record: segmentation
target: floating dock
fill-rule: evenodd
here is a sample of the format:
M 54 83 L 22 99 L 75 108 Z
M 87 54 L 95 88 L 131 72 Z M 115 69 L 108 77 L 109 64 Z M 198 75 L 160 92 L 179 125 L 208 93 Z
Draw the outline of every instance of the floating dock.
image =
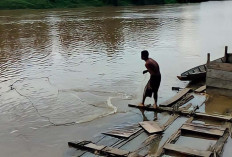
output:
M 68 145 L 78 150 L 77 154 L 82 157 L 99 155 L 102 156 L 120 156 L 124 157 L 127 156 L 134 157 L 145 156 L 147 157 L 168 155 L 181 156 L 205 156 L 210 157 L 221 156 L 223 148 L 229 136 L 229 132 L 231 127 L 232 117 L 223 115 L 213 114 L 208 114 L 203 112 L 199 112 L 198 109 L 204 104 L 207 99 L 200 105 L 195 105 L 189 102 L 197 95 L 201 95 L 206 91 L 206 86 L 202 86 L 195 90 L 188 88 L 183 89 L 173 97 L 162 103 L 157 109 L 149 106 L 139 106 L 130 104 L 127 106 L 153 112 L 161 113 L 164 112 L 169 113 L 169 117 L 165 122 L 161 124 L 156 121 L 145 121 L 130 125 L 115 128 L 103 133 L 97 137 L 90 141 L 79 141 L 69 142 Z M 179 138 L 184 137 L 187 133 L 190 138 L 192 136 L 199 139 L 213 139 L 214 143 L 208 148 L 204 150 L 193 148 L 190 146 L 185 146 L 178 144 Z M 200 119 L 205 120 L 213 121 L 213 122 L 217 121 L 221 122 L 218 125 L 197 123 Z M 180 124 L 176 125 L 180 118 L 184 118 Z M 169 135 L 170 129 L 175 133 Z M 171 127 L 177 127 L 176 130 Z M 154 148 L 152 152 L 152 148 Z

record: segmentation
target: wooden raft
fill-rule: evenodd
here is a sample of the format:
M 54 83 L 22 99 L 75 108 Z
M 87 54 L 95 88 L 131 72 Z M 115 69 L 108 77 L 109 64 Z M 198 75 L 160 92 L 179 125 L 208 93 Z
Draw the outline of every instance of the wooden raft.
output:
M 167 107 L 170 106 L 179 100 L 185 95 L 192 90 L 190 88 L 186 88 L 182 90 L 173 97 L 164 102 L 159 105 L 159 106 L 163 107 Z
M 98 154 L 102 155 L 115 157 L 116 156 L 126 156 L 137 157 L 141 156 L 138 153 L 143 150 L 156 139 L 162 137 L 158 134 L 154 134 L 149 136 L 143 141 L 138 141 L 141 142 L 139 149 L 138 147 L 135 151 L 131 151 L 120 149 L 130 143 L 130 141 L 131 141 L 138 137 L 142 135 L 142 138 L 143 136 L 148 134 L 142 129 L 132 135 L 128 138 L 122 138 L 119 136 L 115 137 L 111 136 L 107 136 L 103 134 L 97 138 L 95 138 L 91 141 L 87 141 L 71 142 L 68 143 L 70 147 L 74 147 L 74 148 L 78 149 L 78 155 L 76 156 L 84 156 L 89 155 L 88 153 Z M 163 130 L 165 130 L 180 116 L 174 114 L 161 126 L 159 127 Z M 125 132 L 127 128 L 131 128 L 127 125 L 124 129 Z M 131 126 L 135 126 L 137 125 L 133 125 Z
M 219 156 L 220 156 L 221 153 L 224 145 L 229 135 L 228 129 L 223 127 L 220 127 L 212 125 L 207 125 L 192 123 L 190 122 L 194 119 L 192 118 L 190 118 L 186 123 L 182 125 L 182 127 L 167 140 L 164 144 L 157 152 L 156 156 L 162 156 L 167 151 L 176 152 L 182 154 L 184 154 L 190 156 L 209 157 L 214 153 L 214 155 Z M 219 137 L 215 145 L 207 150 L 198 150 L 174 144 L 182 134 L 183 131 L 191 133 L 202 133 L 211 136 L 211 135 Z

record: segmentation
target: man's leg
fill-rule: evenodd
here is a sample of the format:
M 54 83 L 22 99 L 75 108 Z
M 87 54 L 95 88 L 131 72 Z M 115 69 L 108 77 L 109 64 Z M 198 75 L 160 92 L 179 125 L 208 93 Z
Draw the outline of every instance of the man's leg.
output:
M 158 92 L 161 80 L 161 76 L 156 76 L 152 78 L 152 86 L 153 84 L 152 88 L 153 86 L 154 96 L 153 94 L 154 99 L 154 103 L 153 107 L 156 108 L 157 108 L 158 96 Z
M 158 91 L 154 92 L 153 98 L 154 96 L 154 101 L 157 105 L 158 97 Z
M 150 82 L 149 80 L 148 82 L 144 89 L 143 97 L 141 105 L 144 106 L 145 100 L 148 95 L 148 90 Z
M 153 107 L 156 108 L 157 108 L 157 103 L 158 99 L 157 101 L 158 97 L 158 91 L 154 92 L 154 96 L 153 94 L 154 99 L 154 103 Z

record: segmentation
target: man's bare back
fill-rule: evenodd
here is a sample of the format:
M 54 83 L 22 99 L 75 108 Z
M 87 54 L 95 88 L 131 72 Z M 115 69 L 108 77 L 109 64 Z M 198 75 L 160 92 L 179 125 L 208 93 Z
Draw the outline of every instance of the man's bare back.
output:
M 146 61 L 145 66 L 150 74 L 153 75 L 160 75 L 160 73 L 159 66 L 157 62 L 151 58 L 149 58 L 145 61 L 145 63 Z

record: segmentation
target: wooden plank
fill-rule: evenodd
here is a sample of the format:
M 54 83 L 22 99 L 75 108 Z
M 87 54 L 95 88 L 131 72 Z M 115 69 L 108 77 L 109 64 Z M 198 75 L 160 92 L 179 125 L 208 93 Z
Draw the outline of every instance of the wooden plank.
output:
M 186 123 L 188 122 L 184 123 L 187 125 L 199 127 L 211 129 L 216 129 L 220 130 L 224 132 L 226 129 L 226 127 L 225 126 L 221 126 L 208 124 L 193 123 Z
M 71 148 L 72 147 L 76 148 L 76 146 L 83 146 L 89 143 L 91 143 L 91 141 L 85 141 L 81 140 L 81 141 L 72 142 L 68 142 L 68 144 Z
M 124 140 L 121 138 L 117 138 L 115 137 L 103 135 L 106 136 L 101 140 L 97 142 L 92 141 L 92 143 L 94 143 L 98 145 L 113 146 L 111 145 L 117 144 L 115 143 L 122 141 L 120 140 Z
M 99 145 L 92 143 L 88 141 L 85 141 L 81 142 L 75 143 L 75 145 L 73 145 L 75 148 L 83 150 L 90 152 L 95 153 L 102 155 L 113 156 L 125 157 L 130 153 L 129 151 L 121 150 L 116 148 L 108 147 L 103 145 Z M 89 143 L 84 145 L 83 144 L 83 143 Z M 81 155 L 85 156 L 85 152 L 84 154 Z M 88 154 L 87 155 L 88 157 Z
M 143 157 L 143 156 L 134 152 L 133 152 L 129 154 L 128 157 Z
M 206 81 L 206 85 L 209 87 L 214 87 L 218 88 L 227 89 L 231 90 L 232 88 L 232 81 L 230 81 L 214 78 L 210 78 L 208 77 Z
M 205 85 L 203 86 L 202 86 L 195 90 L 196 93 L 200 93 L 206 90 L 206 85 Z
M 165 144 L 164 149 L 167 150 L 178 152 L 182 154 L 184 154 L 194 156 L 207 157 L 211 157 L 209 156 L 213 153 L 211 151 L 207 151 L 197 150 L 181 146 L 174 144 L 173 144 L 167 143 L 169 144 Z
M 90 141 L 86 141 L 80 140 L 82 141 L 68 142 L 68 145 L 69 147 L 78 148 L 77 153 L 76 151 L 75 156 L 81 156 L 86 153 L 86 151 L 79 149 L 78 145 L 81 146 L 86 145 L 84 144 L 90 143 Z
M 166 130 L 168 127 L 169 126 L 180 116 L 176 114 L 175 114 L 171 116 L 167 121 L 161 128 L 164 130 Z
M 232 77 L 232 72 L 225 71 L 214 69 L 208 69 L 207 74 L 207 79 L 208 77 L 211 78 L 219 79 L 227 81 L 231 81 Z
M 173 108 L 176 112 L 179 108 L 180 107 L 188 102 L 194 98 L 194 96 L 189 94 L 188 94 L 185 96 L 179 101 L 173 105 Z
M 160 147 L 158 151 L 157 151 L 155 155 L 156 157 L 160 157 L 164 152 L 164 146 L 169 143 L 170 143 L 181 135 L 181 130 L 178 130 L 178 131 L 171 135 L 171 137 L 169 137 L 167 141 L 161 146 L 163 147 Z
M 128 139 L 124 138 L 124 140 L 117 143 L 112 146 L 115 148 L 120 148 L 128 143 L 134 139 L 139 136 L 143 133 L 144 133 L 144 131 L 142 128 L 141 130 L 129 137 Z
M 164 153 L 164 149 L 163 149 L 166 144 L 170 143 L 176 139 L 181 135 L 181 130 L 179 129 L 178 131 L 171 135 L 168 139 L 162 146 L 163 147 L 159 147 L 161 148 L 157 151 L 155 156 L 159 157 L 160 156 Z M 191 123 L 192 122 L 194 118 L 192 117 L 191 117 L 185 122 L 187 123 Z
M 180 107 L 179 110 L 181 111 L 188 110 L 192 105 L 192 103 L 189 103 L 189 104 L 183 107 Z
M 102 150 L 108 154 L 108 155 L 121 156 L 125 156 L 126 157 L 129 153 L 129 151 L 119 149 L 110 147 L 107 147 Z
M 99 151 L 105 148 L 107 146 L 101 145 L 97 145 L 93 143 L 90 143 L 83 146 L 86 147 L 89 149 L 93 149 Z
M 128 138 L 140 130 L 141 130 L 141 126 L 140 128 L 139 125 L 135 124 L 137 125 L 130 126 L 126 126 L 122 128 L 116 129 L 106 132 L 105 132 L 102 134 L 113 136 L 119 137 Z
M 227 129 L 222 137 L 220 137 L 216 144 L 208 150 L 215 152 L 218 156 L 221 156 L 222 151 L 225 143 L 226 143 L 227 140 L 230 135 L 229 130 Z
M 232 72 L 232 64 L 230 63 L 211 63 L 208 65 L 207 66 L 208 69 L 213 69 L 225 71 Z
M 209 114 L 198 112 L 196 112 L 195 115 L 197 117 L 205 118 L 212 119 L 216 119 L 214 120 L 219 119 L 217 120 L 231 121 L 232 119 L 232 117 L 230 116 L 221 115 L 217 114 Z
M 139 123 L 147 132 L 151 134 L 161 132 L 164 130 L 154 121 L 145 121 L 143 122 L 139 122 Z
M 162 138 L 162 135 L 158 134 L 154 134 L 154 135 L 149 136 L 142 144 L 135 152 L 139 153 L 141 151 L 143 151 L 141 150 L 148 148 L 146 149 L 150 149 L 150 147 L 148 147 L 150 144 L 159 138 Z M 175 114 L 171 116 L 163 126 L 160 127 L 164 130 L 165 130 L 180 116 L 176 114 Z M 148 151 L 150 150 L 146 150 Z
M 183 124 L 183 127 L 182 125 L 181 130 L 183 130 L 199 133 L 213 135 L 218 136 L 222 136 L 224 134 L 224 130 L 223 130 L 216 128 L 211 127 L 203 125 L 186 124 Z
M 146 110 L 149 111 L 166 112 L 173 112 L 173 108 L 169 107 L 159 107 L 155 108 L 148 106 L 142 106 L 130 104 L 127 105 L 130 107 Z
M 159 105 L 165 107 L 166 107 L 171 105 L 179 100 L 185 95 L 189 92 L 190 92 L 191 89 L 190 88 L 186 88 L 182 90 L 173 97 L 164 102 Z

